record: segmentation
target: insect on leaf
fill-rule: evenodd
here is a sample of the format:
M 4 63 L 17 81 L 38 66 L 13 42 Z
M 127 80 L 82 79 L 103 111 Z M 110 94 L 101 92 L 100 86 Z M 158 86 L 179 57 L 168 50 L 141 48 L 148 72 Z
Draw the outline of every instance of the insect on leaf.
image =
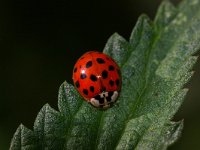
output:
M 183 121 L 173 122 L 172 118 L 179 109 L 188 90 L 184 88 L 184 84 L 188 82 L 193 73 L 191 70 L 197 59 L 194 55 L 200 48 L 200 0 L 184 0 L 176 7 L 168 1 L 163 1 L 159 8 L 153 22 L 145 15 L 140 16 L 134 28 L 128 41 L 116 33 L 110 37 L 105 47 L 103 52 L 109 55 L 117 62 L 121 69 L 122 77 L 122 87 L 121 92 L 116 104 L 112 108 L 102 111 L 93 107 L 85 102 L 72 85 L 65 82 L 60 86 L 58 100 L 58 105 L 59 111 L 52 109 L 49 105 L 45 105 L 41 110 L 38 115 L 35 122 L 33 132 L 22 125 L 20 125 L 13 137 L 10 147 L 11 150 L 26 149 L 64 149 L 68 150 L 85 149 L 90 150 L 117 149 L 156 150 L 165 149 L 179 138 L 183 127 Z

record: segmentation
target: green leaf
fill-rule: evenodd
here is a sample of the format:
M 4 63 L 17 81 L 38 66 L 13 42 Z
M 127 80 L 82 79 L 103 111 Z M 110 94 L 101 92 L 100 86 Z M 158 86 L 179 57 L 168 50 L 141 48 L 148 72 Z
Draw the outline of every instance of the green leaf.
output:
M 27 149 L 37 149 L 37 139 L 33 132 L 25 127 L 21 124 L 16 131 L 13 137 L 12 142 L 10 146 L 10 149 L 12 150 Z
M 122 76 L 122 87 L 120 96 L 117 102 L 112 108 L 103 111 L 95 108 L 87 104 L 77 92 L 73 86 L 65 82 L 60 86 L 58 100 L 58 105 L 59 111 L 52 109 L 48 104 L 43 107 L 36 118 L 33 132 L 21 125 L 17 130 L 11 142 L 10 149 L 70 149 L 85 149 L 89 150 L 98 149 L 142 149 L 140 150 L 151 149 L 155 150 L 165 149 L 179 138 L 183 127 L 183 121 L 175 122 L 172 121 L 174 115 L 181 105 L 188 90 L 184 89 L 184 85 L 189 80 L 193 73 L 191 70 L 198 57 L 194 56 L 200 47 L 200 0 L 185 0 L 177 7 L 173 6 L 169 1 L 164 1 L 159 8 L 154 21 L 152 21 L 145 15 L 140 16 L 134 28 L 128 41 L 116 33 L 110 37 L 104 49 L 104 53 L 109 55 L 120 65 Z
M 37 144 L 39 148 L 44 149 L 49 147 L 52 149 L 62 149 L 63 147 L 63 142 L 65 141 L 65 137 L 64 139 L 66 129 L 65 128 L 65 119 L 62 114 L 52 109 L 47 103 L 41 110 L 37 116 L 34 125 L 34 133 L 37 138 L 38 138 L 38 142 Z

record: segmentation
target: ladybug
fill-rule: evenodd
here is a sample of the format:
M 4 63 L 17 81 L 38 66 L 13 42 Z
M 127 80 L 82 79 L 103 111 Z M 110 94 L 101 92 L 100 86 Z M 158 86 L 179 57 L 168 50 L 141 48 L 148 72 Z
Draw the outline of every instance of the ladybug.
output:
M 76 63 L 73 70 L 73 75 L 72 77 L 75 87 L 83 98 L 92 105 L 98 108 L 107 108 L 111 107 L 113 103 L 117 100 L 121 86 L 121 76 L 119 67 L 115 61 L 112 58 L 105 54 L 100 52 L 93 51 L 89 51 L 81 56 Z

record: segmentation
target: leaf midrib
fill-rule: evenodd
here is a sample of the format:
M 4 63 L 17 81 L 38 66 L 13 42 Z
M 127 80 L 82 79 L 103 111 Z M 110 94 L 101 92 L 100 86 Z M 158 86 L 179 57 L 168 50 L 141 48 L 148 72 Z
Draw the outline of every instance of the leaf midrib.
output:
M 103 120 L 102 122 L 103 118 L 103 116 L 104 116 L 102 112 L 100 119 L 100 123 L 98 129 L 97 135 L 96 138 L 97 136 L 95 144 L 95 150 L 99 149 L 98 148 L 98 143 L 101 131 L 102 127 Z M 123 68 L 130 58 L 130 57 L 119 67 L 122 68 Z M 140 36 L 140 38 L 135 46 L 135 48 L 137 48 L 141 40 L 141 38 L 142 36 Z M 141 30 L 140 35 L 141 35 L 142 35 L 142 34 L 144 31 L 145 30 Z M 131 56 L 134 51 L 132 51 L 129 55 Z M 131 44 L 129 43 L 128 43 L 131 48 L 132 48 Z M 116 148 L 117 145 L 113 146 L 115 147 L 114 149 L 116 149 Z M 118 143 L 118 142 L 119 141 L 115 142 Z M 124 127 L 123 130 L 125 129 Z M 120 137 L 121 139 L 121 136 Z
M 122 137 L 127 125 L 131 118 L 132 120 L 133 116 L 134 115 L 130 114 L 130 112 L 129 110 L 129 115 L 124 121 L 125 123 L 123 129 L 121 130 L 120 135 L 117 141 L 116 142 L 115 147 L 114 145 L 115 149 L 114 147 L 115 150 L 117 146 L 118 146 L 119 142 Z M 139 103 L 142 96 L 145 92 L 147 84 L 146 83 L 147 81 L 145 80 L 145 84 L 143 86 L 141 94 L 137 97 L 139 98 L 136 98 L 135 103 L 133 103 L 133 105 L 130 110 L 133 110 L 133 112 L 134 112 L 138 103 Z M 143 75 L 144 77 L 147 71 L 146 70 L 147 65 L 149 61 L 149 56 L 151 55 L 148 55 L 147 58 L 148 59 L 146 64 L 145 65 L 143 73 Z M 155 42 L 156 37 L 155 36 L 151 45 Z M 152 49 L 152 45 L 149 51 L 150 54 L 152 50 Z M 129 56 L 128 60 L 123 64 L 125 65 L 128 61 L 130 58 Z M 144 31 L 145 30 L 142 30 L 142 34 Z M 136 47 L 137 49 L 138 44 Z M 141 37 L 140 40 L 141 42 Z M 132 54 L 134 51 L 131 53 Z M 139 41 L 138 43 L 140 43 Z
M 144 76 L 147 74 L 147 70 L 146 70 L 151 64 L 147 63 L 149 62 L 153 52 L 153 48 L 156 44 L 160 36 L 161 38 L 162 36 L 165 32 L 163 32 L 166 28 L 170 26 L 173 21 L 177 16 L 180 12 L 176 12 L 178 13 L 173 18 L 168 25 L 163 28 L 161 28 L 163 29 L 156 32 L 161 34 L 156 35 L 155 33 L 155 36 L 152 41 L 151 47 L 147 56 L 147 62 L 143 70 L 143 77 L 146 77 L 145 82 L 142 89 L 143 89 L 141 93 L 136 100 L 132 107 L 133 112 L 135 112 L 136 108 L 136 107 L 141 101 L 142 96 L 145 92 L 148 86 L 147 81 L 148 83 L 148 77 Z M 98 144 L 103 122 L 103 119 L 105 115 L 101 111 L 101 114 L 99 124 L 97 131 L 95 145 L 94 144 L 94 149 L 98 149 Z M 66 141 L 68 141 L 69 137 L 70 129 L 74 128 L 73 127 L 73 121 L 76 116 L 81 109 L 80 109 L 83 105 L 83 103 L 82 103 L 79 108 L 74 115 L 73 114 L 71 118 L 70 116 L 70 123 L 67 134 L 66 139 Z M 114 149 L 116 149 L 117 145 L 118 145 L 121 138 L 123 134 L 129 120 L 135 117 L 133 116 L 135 115 L 131 116 L 130 116 L 125 119 L 124 122 L 126 122 L 124 125 L 123 129 L 121 131 L 120 136 L 117 141 Z M 136 49 L 141 41 L 141 36 L 144 31 L 143 29 L 140 34 L 140 39 L 136 46 L 134 48 Z M 121 66 L 122 69 L 127 63 L 130 58 L 130 56 Z M 173 42 L 173 43 L 171 47 L 168 49 L 172 49 L 172 47 L 174 47 L 178 38 Z M 185 26 L 190 26 L 191 22 L 190 22 Z M 197 15 L 199 11 L 197 11 L 197 12 L 193 18 Z M 130 54 L 130 55 L 135 52 L 133 50 Z M 180 35 L 184 34 L 182 31 Z M 130 42 L 129 45 L 131 46 Z M 158 64 L 157 68 L 159 66 Z M 154 27 L 153 29 L 155 29 Z M 67 142 L 65 143 L 67 144 Z M 129 113 L 130 115 L 130 112 Z

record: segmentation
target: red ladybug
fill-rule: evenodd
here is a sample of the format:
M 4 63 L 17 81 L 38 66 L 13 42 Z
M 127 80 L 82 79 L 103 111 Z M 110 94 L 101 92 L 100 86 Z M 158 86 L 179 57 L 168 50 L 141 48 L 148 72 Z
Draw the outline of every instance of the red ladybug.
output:
M 103 53 L 92 51 L 90 51 L 81 56 L 76 63 L 73 70 L 73 81 L 76 88 L 79 92 L 84 98 L 85 100 L 94 106 L 100 108 L 109 108 L 116 100 L 119 94 L 119 92 L 121 88 L 121 78 L 120 71 L 119 67 L 113 59 L 107 55 Z

